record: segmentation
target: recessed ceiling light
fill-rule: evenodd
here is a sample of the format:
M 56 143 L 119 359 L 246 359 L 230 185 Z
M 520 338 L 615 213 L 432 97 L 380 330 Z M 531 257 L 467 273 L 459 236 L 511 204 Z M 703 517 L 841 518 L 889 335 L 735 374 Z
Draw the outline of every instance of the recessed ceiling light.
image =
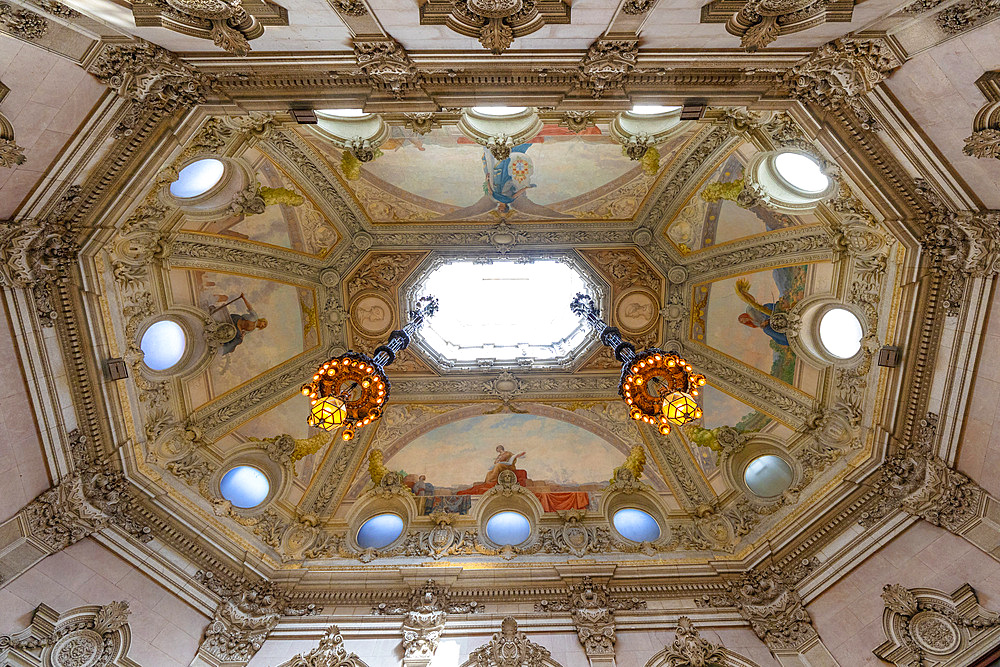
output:
M 221 179 L 225 171 L 225 163 L 213 158 L 206 158 L 191 163 L 181 169 L 176 180 L 170 184 L 169 191 L 173 196 L 182 199 L 188 199 L 196 197 L 210 191 Z

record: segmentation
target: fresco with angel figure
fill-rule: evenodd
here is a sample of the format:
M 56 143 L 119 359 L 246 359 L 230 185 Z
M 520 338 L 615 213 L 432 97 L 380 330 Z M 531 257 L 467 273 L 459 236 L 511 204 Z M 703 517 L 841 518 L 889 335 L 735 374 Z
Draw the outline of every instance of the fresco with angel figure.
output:
M 810 394 L 814 394 L 819 377 L 815 369 L 798 361 L 785 334 L 771 326 L 771 317 L 777 313 L 788 313 L 804 296 L 829 290 L 832 277 L 832 264 L 827 261 L 812 264 L 780 267 L 698 285 L 694 288 L 691 337 L 694 341 L 704 344 Z
M 470 509 L 473 498 L 494 488 L 502 471 L 513 471 L 519 484 L 534 494 L 546 512 L 594 508 L 614 469 L 626 460 L 631 445 L 613 444 L 580 426 L 562 420 L 530 414 L 497 414 L 470 417 L 443 425 L 404 444 L 385 451 L 384 458 L 387 469 L 399 473 L 405 484 L 413 491 L 424 514 L 441 511 L 465 514 Z M 651 462 L 647 462 L 642 480 L 658 492 L 667 493 L 668 488 Z M 367 471 L 360 471 L 350 494 L 355 498 L 363 491 L 368 481 Z
M 685 132 L 667 141 L 640 161 L 630 160 L 609 134 L 606 125 L 591 126 L 578 133 L 557 125 L 546 124 L 537 136 L 512 148 L 509 156 L 499 159 L 451 125 L 420 135 L 402 127 L 392 127 L 390 138 L 379 147 L 378 155 L 372 162 L 353 164 L 349 156 L 318 133 L 309 133 L 305 137 L 324 154 L 373 222 L 398 222 L 522 220 L 633 219 L 667 165 L 691 135 Z

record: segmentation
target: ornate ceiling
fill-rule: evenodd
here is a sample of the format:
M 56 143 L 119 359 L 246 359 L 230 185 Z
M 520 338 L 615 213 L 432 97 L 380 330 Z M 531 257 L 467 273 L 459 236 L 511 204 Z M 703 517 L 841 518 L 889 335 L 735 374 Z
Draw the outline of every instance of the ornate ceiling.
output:
M 996 215 L 913 123 L 885 83 L 918 51 L 910 30 L 936 9 L 803 2 L 784 13 L 766 3 L 711 2 L 693 28 L 733 42 L 697 53 L 666 46 L 655 27 L 667 22 L 664 2 L 533 2 L 494 16 L 434 0 L 413 8 L 339 0 L 301 10 L 333 23 L 323 53 L 309 50 L 316 34 L 291 5 L 223 3 L 232 15 L 202 16 L 192 2 L 120 4 L 135 17 L 128 39 L 93 11 L 60 22 L 48 15 L 46 45 L 81 64 L 108 89 L 75 139 L 0 234 L 3 278 L 55 477 L 79 480 L 119 547 L 155 560 L 169 580 L 201 573 L 196 595 L 205 598 L 238 581 L 270 581 L 294 609 L 331 604 L 339 594 L 364 597 L 373 580 L 400 587 L 423 567 L 447 569 L 454 586 L 472 588 L 502 571 L 513 587 L 596 570 L 619 586 L 733 611 L 743 609 L 724 584 L 754 568 L 776 566 L 791 586 L 835 576 L 837 558 L 882 539 L 904 501 L 890 493 L 892 457 L 917 450 L 945 465 L 953 455 L 982 314 L 978 307 L 997 267 Z M 602 316 L 636 346 L 675 349 L 707 377 L 700 427 L 661 434 L 632 419 L 617 393 L 621 364 L 595 339 L 559 363 L 444 363 L 414 343 L 390 365 L 391 399 L 383 417 L 348 441 L 308 427 L 301 386 L 327 358 L 352 350 L 369 354 L 404 322 L 423 274 L 447 259 L 491 262 L 566 261 L 594 285 Z M 783 149 L 814 155 L 834 184 L 818 205 L 795 207 L 754 185 L 763 160 Z M 834 303 L 849 308 L 865 323 L 860 352 L 847 361 L 825 356 L 816 343 L 817 314 Z M 183 325 L 189 345 L 177 367 L 158 373 L 144 364 L 138 340 L 150 323 L 165 316 Z M 264 505 L 242 510 L 221 497 L 219 479 L 238 462 L 264 469 L 272 485 Z M 469 106 L 527 104 L 534 128 L 522 137 L 469 131 Z M 206 156 L 224 160 L 227 175 L 216 189 L 187 203 L 168 194 L 182 167 Z M 752 459 L 770 452 L 787 460 L 794 480 L 780 496 L 760 497 L 748 490 L 742 474 Z M 485 536 L 484 520 L 500 507 L 516 507 L 532 518 L 532 537 L 516 546 L 500 546 Z M 385 548 L 364 549 L 355 540 L 360 521 L 381 510 L 406 516 L 405 536 Z M 644 508 L 660 520 L 660 539 L 633 543 L 614 530 L 609 516 L 622 506 Z M 635 102 L 685 105 L 667 130 L 630 131 L 624 114 Z M 308 109 L 364 108 L 379 130 L 346 136 L 333 121 L 297 123 Z M 489 177 L 492 164 L 518 158 L 524 190 L 508 198 Z M 493 475 L 498 445 L 519 455 L 515 482 Z M 245 315 L 267 323 L 234 339 L 231 325 Z M 886 346 L 901 348 L 901 365 L 876 363 Z M 111 359 L 124 359 L 128 379 L 109 380 Z M 118 499 L 109 501 L 97 474 L 113 479 Z M 974 129 L 989 133 L 992 115 L 983 112 Z M 565 50 L 538 50 L 550 36 Z

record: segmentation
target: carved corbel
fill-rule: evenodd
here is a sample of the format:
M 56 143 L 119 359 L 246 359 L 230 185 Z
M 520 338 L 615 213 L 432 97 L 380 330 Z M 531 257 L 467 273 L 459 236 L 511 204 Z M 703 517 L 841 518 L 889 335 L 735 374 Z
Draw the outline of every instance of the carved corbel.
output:
M 419 79 L 419 73 L 402 46 L 394 39 L 386 38 L 373 40 L 354 40 L 354 51 L 358 66 L 363 75 L 367 77 L 373 88 L 384 90 L 392 94 L 395 99 L 401 99 L 407 90 L 416 85 Z
M 432 659 L 439 643 L 449 613 L 473 613 L 482 611 L 483 607 L 474 601 L 462 603 L 453 601 L 446 589 L 429 578 L 423 586 L 414 590 L 406 601 L 396 604 L 383 603 L 373 609 L 373 614 L 379 615 L 402 614 L 403 618 L 401 629 L 404 653 L 403 662 L 404 667 L 426 667 Z
M 198 571 L 195 579 L 221 598 L 206 631 L 194 663 L 198 665 L 244 665 L 249 662 L 261 647 L 282 616 L 304 616 L 318 613 L 312 604 L 305 607 L 291 605 L 285 596 L 269 583 L 254 583 L 244 580 L 228 584 L 211 572 Z
M 148 42 L 138 40 L 130 43 L 104 43 L 86 69 L 115 91 L 128 105 L 123 118 L 114 131 L 116 137 L 129 136 L 140 130 L 143 122 L 155 122 L 172 113 L 205 102 L 217 83 L 213 76 L 204 74 L 181 60 L 171 52 Z
M 429 0 L 420 6 L 420 25 L 443 25 L 460 34 L 477 38 L 484 47 L 496 55 L 510 47 L 515 38 L 531 34 L 547 24 L 570 24 L 570 4 L 561 0 Z
M 1000 211 L 955 211 L 948 207 L 927 183 L 917 179 L 917 192 L 929 206 L 924 221 L 925 234 L 921 239 L 921 246 L 930 257 L 931 271 L 941 277 L 944 283 L 942 294 L 943 304 L 949 316 L 957 316 L 961 311 L 967 284 L 970 278 L 991 276 L 1000 273 Z
M 621 86 L 636 65 L 638 54 L 638 39 L 614 39 L 600 38 L 590 46 L 586 55 L 580 65 L 578 75 L 581 86 L 589 90 L 593 98 L 600 98 L 607 91 Z
M 902 60 L 895 52 L 884 37 L 868 38 L 844 37 L 825 44 L 789 69 L 783 76 L 783 82 L 792 97 L 829 109 L 846 107 L 851 110 L 866 129 L 872 130 L 877 129 L 877 124 L 865 101 L 865 96 L 902 64 Z
M 500 632 L 496 633 L 488 643 L 472 651 L 469 655 L 468 667 L 544 667 L 558 665 L 551 660 L 549 650 L 529 640 L 524 632 L 519 632 L 516 620 L 510 615 L 502 620 Z
M 870 527 L 897 510 L 901 510 L 965 538 L 984 551 L 993 555 L 1000 544 L 1000 524 L 995 517 L 1000 516 L 1000 504 L 980 486 L 932 452 L 936 436 L 937 416 L 930 412 L 922 422 L 915 438 L 881 465 L 872 487 L 875 492 L 875 500 L 869 509 L 861 514 L 861 526 Z
M 48 32 L 48 22 L 46 18 L 33 12 L 13 6 L 5 2 L 0 2 L 0 30 L 16 38 L 28 41 L 40 38 Z
M 328 630 L 317 647 L 308 653 L 297 655 L 287 662 L 283 663 L 278 667 L 368 667 L 355 653 L 348 653 L 343 644 L 344 639 L 338 626 L 333 625 Z
M 753 52 L 770 44 L 780 36 L 795 33 L 826 22 L 850 22 L 855 0 L 715 0 L 702 7 L 701 23 L 725 23 L 727 32 L 741 38 L 741 45 L 748 51 Z
M 747 571 L 740 579 L 726 582 L 726 594 L 709 596 L 695 601 L 699 606 L 716 607 L 736 607 L 760 639 L 773 652 L 798 652 L 818 641 L 818 636 L 810 617 L 795 586 L 815 565 L 817 561 L 807 560 L 792 568 L 780 568 L 774 565 Z
M 137 26 L 161 26 L 183 34 L 212 40 L 215 45 L 235 55 L 244 56 L 251 50 L 249 41 L 264 35 L 264 25 L 288 26 L 288 11 L 269 0 L 186 0 L 135 0 L 132 4 L 133 17 Z
M 1000 70 L 985 73 L 975 82 L 989 102 L 977 112 L 973 122 L 973 134 L 965 140 L 964 153 L 970 156 L 980 158 L 995 158 L 1000 159 Z
M 15 141 L 13 126 L 3 114 L 0 114 L 0 167 L 12 167 L 26 163 L 26 158 L 23 152 L 24 149 L 18 145 Z M 2 89 L 2 84 L 0 84 L 0 89 Z
M 544 600 L 535 604 L 535 612 L 569 612 L 578 634 L 578 638 L 588 657 L 603 656 L 613 656 L 615 652 L 615 612 L 619 610 L 646 609 L 646 602 L 637 598 L 616 598 L 611 595 L 606 584 L 594 582 L 590 576 L 586 576 L 580 583 L 572 586 L 566 598 L 555 600 Z

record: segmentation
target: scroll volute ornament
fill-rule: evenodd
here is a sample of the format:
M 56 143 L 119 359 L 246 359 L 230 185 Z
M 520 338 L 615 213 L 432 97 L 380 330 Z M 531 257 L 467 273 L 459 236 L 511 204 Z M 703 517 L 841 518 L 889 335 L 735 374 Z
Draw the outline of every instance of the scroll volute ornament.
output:
M 752 0 L 745 2 L 730 0 L 714 0 L 702 9 L 702 23 L 726 22 L 726 31 L 741 38 L 741 45 L 748 51 L 753 52 L 775 41 L 779 36 L 794 33 L 830 21 L 851 21 L 854 4 L 854 0 Z

